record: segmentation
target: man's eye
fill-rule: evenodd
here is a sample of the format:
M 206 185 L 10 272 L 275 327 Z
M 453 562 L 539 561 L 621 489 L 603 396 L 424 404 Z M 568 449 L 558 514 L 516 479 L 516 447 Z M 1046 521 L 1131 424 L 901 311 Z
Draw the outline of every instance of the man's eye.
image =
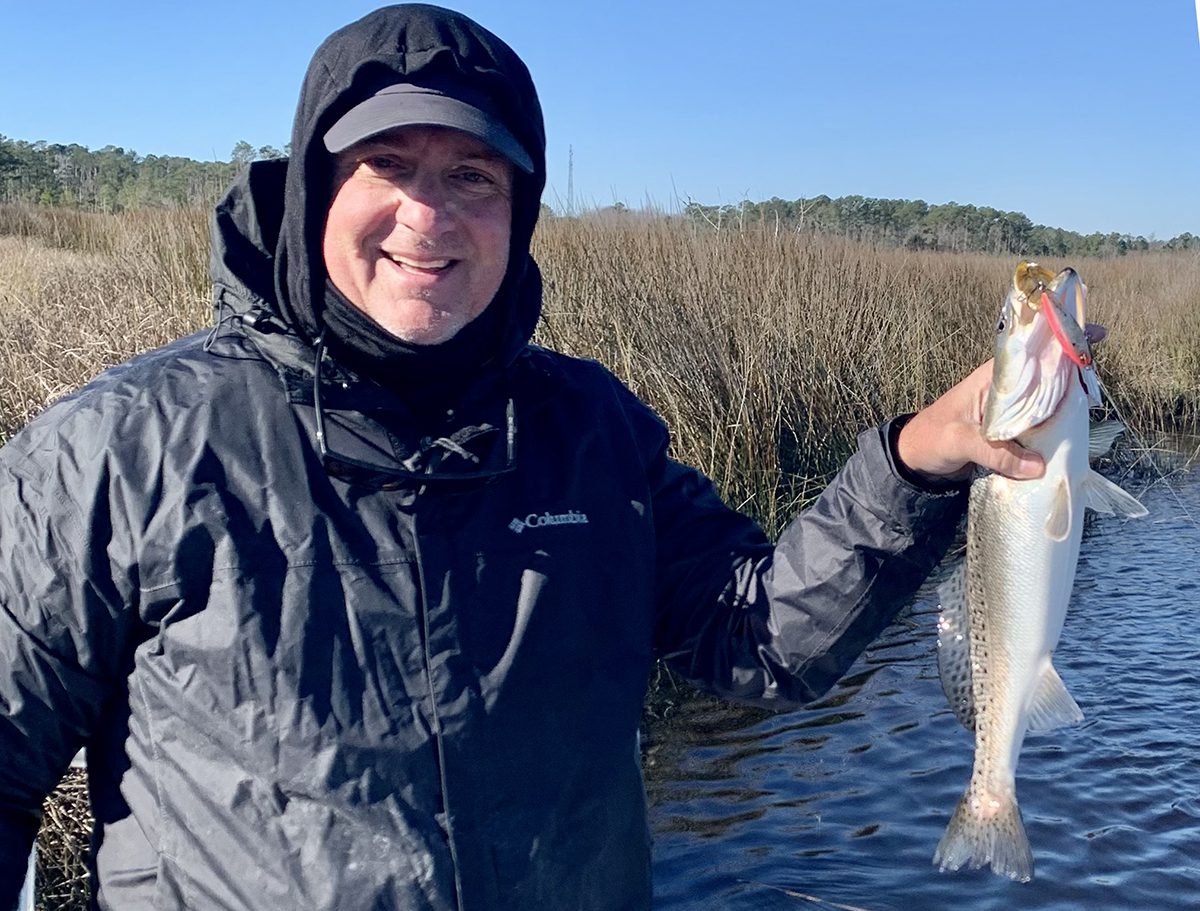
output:
M 392 158 L 387 156 L 379 155 L 366 158 L 363 163 L 374 170 L 387 170 L 396 166 L 396 161 Z
M 492 178 L 486 174 L 479 171 L 471 170 L 457 172 L 457 178 L 467 183 L 480 184 L 493 183 Z

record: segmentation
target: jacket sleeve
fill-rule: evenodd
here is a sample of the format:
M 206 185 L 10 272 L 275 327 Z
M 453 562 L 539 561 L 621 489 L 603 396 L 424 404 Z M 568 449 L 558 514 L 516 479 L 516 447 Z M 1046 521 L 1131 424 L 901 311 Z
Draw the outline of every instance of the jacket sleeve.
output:
M 37 421 L 0 451 L 0 910 L 15 906 L 44 800 L 58 782 L 98 719 L 104 699 L 119 671 L 121 598 L 116 595 L 110 570 L 111 522 L 106 494 L 89 495 L 87 491 L 101 489 L 103 454 L 84 439 L 74 438 L 75 448 L 62 448 L 50 420 Z
M 858 448 L 816 502 L 789 525 L 773 547 L 753 522 L 723 504 L 710 480 L 667 457 L 664 430 L 649 462 L 658 549 L 657 607 L 655 637 L 658 655 L 686 678 L 709 691 L 732 698 L 782 707 L 809 703 L 829 689 L 902 607 L 949 548 L 966 505 L 965 484 L 937 491 L 921 487 L 901 475 L 892 447 L 903 418 L 861 433 Z

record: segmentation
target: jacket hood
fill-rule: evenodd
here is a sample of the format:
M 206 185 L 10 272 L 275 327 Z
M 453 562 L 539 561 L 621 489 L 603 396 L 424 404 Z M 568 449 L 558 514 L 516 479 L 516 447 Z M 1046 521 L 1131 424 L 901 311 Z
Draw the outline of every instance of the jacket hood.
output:
M 515 52 L 489 31 L 459 13 L 429 5 L 409 4 L 381 8 L 332 34 L 315 52 L 305 77 L 293 125 L 290 158 L 285 162 L 256 162 L 242 173 L 216 211 L 214 226 L 213 279 L 221 285 L 240 285 L 254 298 L 261 299 L 309 344 L 322 337 L 338 360 L 386 385 L 407 385 L 416 379 L 468 375 L 508 364 L 530 339 L 541 311 L 541 279 L 529 250 L 545 180 L 545 135 L 539 101 L 529 72 Z M 428 346 L 411 345 L 393 336 L 346 301 L 328 281 L 322 255 L 322 233 L 333 190 L 334 158 L 324 147 L 323 135 L 344 113 L 388 85 L 429 80 L 486 95 L 510 132 L 531 155 L 534 173 L 515 172 L 509 265 L 499 291 L 484 313 L 444 344 Z

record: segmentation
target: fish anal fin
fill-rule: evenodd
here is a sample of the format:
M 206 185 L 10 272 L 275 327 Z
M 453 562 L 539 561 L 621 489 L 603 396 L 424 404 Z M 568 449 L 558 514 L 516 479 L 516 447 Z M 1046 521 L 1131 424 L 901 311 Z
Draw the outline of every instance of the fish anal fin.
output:
M 970 731 L 975 727 L 975 713 L 970 652 L 969 617 L 967 606 L 965 562 L 938 588 L 941 609 L 938 621 L 938 669 L 943 691 L 957 719 Z
M 1082 484 L 1082 491 L 1085 498 L 1084 505 L 1100 513 L 1135 518 L 1147 515 L 1148 511 L 1138 500 L 1118 486 L 1094 471 L 1089 471 Z
M 1048 538 L 1053 541 L 1060 542 L 1066 539 L 1070 531 L 1072 518 L 1071 490 L 1066 478 L 1061 476 L 1056 484 L 1050 511 L 1045 521 L 1045 531 Z
M 1053 666 L 1048 664 L 1041 677 L 1029 711 L 1029 730 L 1037 732 L 1049 731 L 1059 727 L 1080 722 L 1084 716 L 1078 705 L 1068 691 Z

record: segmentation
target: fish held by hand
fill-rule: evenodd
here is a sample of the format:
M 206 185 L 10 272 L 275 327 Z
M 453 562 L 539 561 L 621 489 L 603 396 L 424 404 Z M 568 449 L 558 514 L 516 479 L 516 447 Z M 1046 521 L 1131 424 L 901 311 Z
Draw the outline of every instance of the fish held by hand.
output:
M 980 430 L 988 441 L 1013 440 L 1043 456 L 1046 472 L 1039 478 L 1020 481 L 989 473 L 973 482 L 969 502 L 966 558 L 954 576 L 938 590 L 943 605 L 938 630 L 939 671 L 948 700 L 959 720 L 976 734 L 972 777 L 935 852 L 934 862 L 941 870 L 988 866 L 996 873 L 1023 882 L 1033 878 L 1033 857 L 1016 798 L 1015 772 L 1026 731 L 1044 731 L 1082 720 L 1082 713 L 1051 664 L 1063 626 L 1081 543 L 1084 508 L 1131 517 L 1146 515 L 1146 509 L 1133 497 L 1092 470 L 1089 463 L 1088 407 L 1100 401 L 1085 324 L 1086 287 L 1073 268 L 1054 274 L 1033 262 L 1019 264 L 997 324 L 996 357 Z M 1101 434 L 1110 442 L 1118 429 L 1108 425 Z

